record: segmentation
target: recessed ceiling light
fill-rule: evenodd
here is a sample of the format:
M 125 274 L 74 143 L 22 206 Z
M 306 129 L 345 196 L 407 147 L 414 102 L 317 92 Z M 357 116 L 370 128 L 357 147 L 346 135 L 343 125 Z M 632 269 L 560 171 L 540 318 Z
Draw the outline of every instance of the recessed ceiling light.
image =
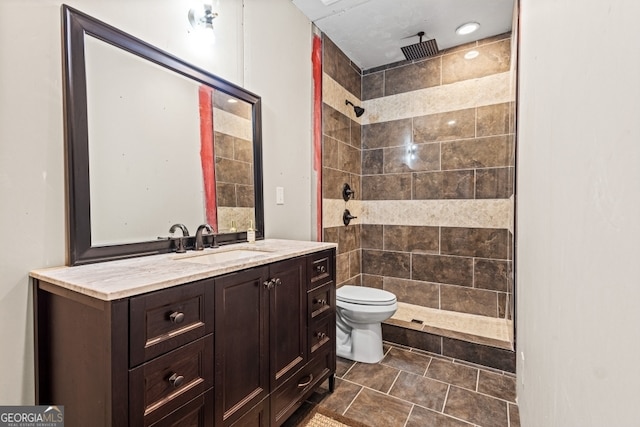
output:
M 464 55 L 464 58 L 469 60 L 472 59 L 477 58 L 475 57 L 479 56 L 479 52 L 476 50 L 471 50 Z
M 456 29 L 456 33 L 459 35 L 466 35 L 471 33 L 477 30 L 480 26 L 480 24 L 476 22 L 469 22 L 460 26 Z

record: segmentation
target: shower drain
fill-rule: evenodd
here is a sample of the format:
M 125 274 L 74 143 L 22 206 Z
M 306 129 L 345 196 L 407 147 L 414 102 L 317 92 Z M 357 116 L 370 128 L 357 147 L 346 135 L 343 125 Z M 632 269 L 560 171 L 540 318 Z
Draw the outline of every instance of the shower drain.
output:
M 424 322 L 422 320 L 416 319 L 412 319 L 411 322 L 414 323 L 421 324 L 421 326 Z

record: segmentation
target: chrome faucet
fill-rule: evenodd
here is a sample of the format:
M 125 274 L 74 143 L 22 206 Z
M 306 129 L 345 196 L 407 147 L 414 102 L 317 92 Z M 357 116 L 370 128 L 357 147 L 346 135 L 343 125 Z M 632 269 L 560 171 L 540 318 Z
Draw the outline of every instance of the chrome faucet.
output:
M 203 224 L 198 227 L 195 237 L 195 250 L 203 250 L 205 246 L 203 242 L 203 231 L 206 230 L 208 234 L 212 236 L 213 241 L 211 247 L 216 249 L 218 246 L 216 242 L 216 238 L 214 229 L 208 224 Z
M 185 246 L 184 243 L 184 238 L 189 236 L 189 232 L 185 225 L 183 224 L 173 224 L 169 230 L 169 231 L 172 235 L 177 229 L 180 229 L 182 233 L 182 236 L 177 239 L 177 245 L 176 252 L 178 253 L 182 253 L 186 252 Z

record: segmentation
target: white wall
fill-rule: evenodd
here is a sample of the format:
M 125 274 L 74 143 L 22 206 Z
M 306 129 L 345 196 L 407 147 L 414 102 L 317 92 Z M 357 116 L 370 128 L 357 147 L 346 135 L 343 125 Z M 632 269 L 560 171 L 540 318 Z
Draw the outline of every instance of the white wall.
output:
M 640 376 L 640 309 L 640 145 L 640 54 L 636 25 L 640 4 L 636 0 L 521 0 L 521 26 L 517 210 L 517 300 L 518 396 L 522 425 L 526 427 L 637 426 Z
M 312 153 L 311 148 L 312 120 L 311 22 L 288 0 L 245 0 L 245 45 L 251 49 L 245 49 L 246 87 L 262 96 L 264 185 L 266 236 L 271 237 L 311 240 L 313 231 L 311 206 L 314 199 L 311 189 Z M 284 205 L 276 205 L 276 187 L 284 187 Z
M 33 403 L 33 331 L 31 295 L 28 273 L 32 269 L 64 264 L 66 250 L 63 132 L 60 0 L 1 0 L 0 5 L 0 168 L 0 219 L 5 237 L 0 262 L 0 375 L 0 405 Z M 309 181 L 311 95 L 310 84 L 310 25 L 288 0 L 246 1 L 247 24 L 243 26 L 243 6 L 241 0 L 213 0 L 220 8 L 220 15 L 215 22 L 218 35 L 215 45 L 196 44 L 187 21 L 187 2 L 172 0 L 129 0 L 125 2 L 97 0 L 68 0 L 66 3 L 214 73 L 263 96 L 265 161 L 266 230 L 269 237 L 308 238 L 311 232 Z M 286 206 L 275 206 L 275 184 L 286 188 Z M 246 45 L 243 31 L 250 28 Z

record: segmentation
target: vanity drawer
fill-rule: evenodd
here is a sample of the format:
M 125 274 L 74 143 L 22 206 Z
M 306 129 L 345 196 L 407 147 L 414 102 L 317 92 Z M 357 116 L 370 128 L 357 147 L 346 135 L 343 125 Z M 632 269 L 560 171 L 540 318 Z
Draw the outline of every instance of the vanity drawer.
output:
M 331 371 L 332 362 L 331 364 L 332 353 L 328 352 L 313 359 L 299 371 L 272 393 L 271 404 L 271 411 L 273 419 L 272 425 L 279 425 L 295 411 L 303 401 L 321 381 L 325 379 Z
M 144 364 L 130 371 L 129 375 L 130 425 L 135 426 L 148 426 L 160 420 L 180 407 L 213 387 L 213 335 L 207 336 Z
M 330 313 L 333 313 L 335 308 L 335 288 L 331 282 L 328 284 L 308 292 L 307 296 L 308 318 L 309 325 L 313 321 L 322 317 Z
M 214 422 L 214 416 L 213 411 L 214 403 L 213 388 L 207 392 L 199 396 L 176 410 L 160 420 L 150 425 L 149 427 L 173 427 L 177 426 L 184 427 L 199 427 L 212 426 Z
M 323 320 L 324 321 L 316 322 L 308 327 L 308 346 L 309 357 L 314 357 L 316 353 L 326 350 L 329 351 L 332 343 L 334 342 L 333 338 L 336 334 L 335 327 L 335 318 L 331 316 Z
M 130 331 L 129 335 L 130 347 L 130 366 L 133 367 L 203 336 L 213 331 L 213 310 L 206 307 L 213 308 L 213 279 L 196 282 L 192 284 L 179 286 L 131 298 L 129 307 Z
M 308 262 L 308 266 L 309 270 L 308 274 L 309 280 L 309 289 L 312 289 L 325 283 L 332 279 L 334 267 L 334 250 L 326 250 L 309 257 Z

